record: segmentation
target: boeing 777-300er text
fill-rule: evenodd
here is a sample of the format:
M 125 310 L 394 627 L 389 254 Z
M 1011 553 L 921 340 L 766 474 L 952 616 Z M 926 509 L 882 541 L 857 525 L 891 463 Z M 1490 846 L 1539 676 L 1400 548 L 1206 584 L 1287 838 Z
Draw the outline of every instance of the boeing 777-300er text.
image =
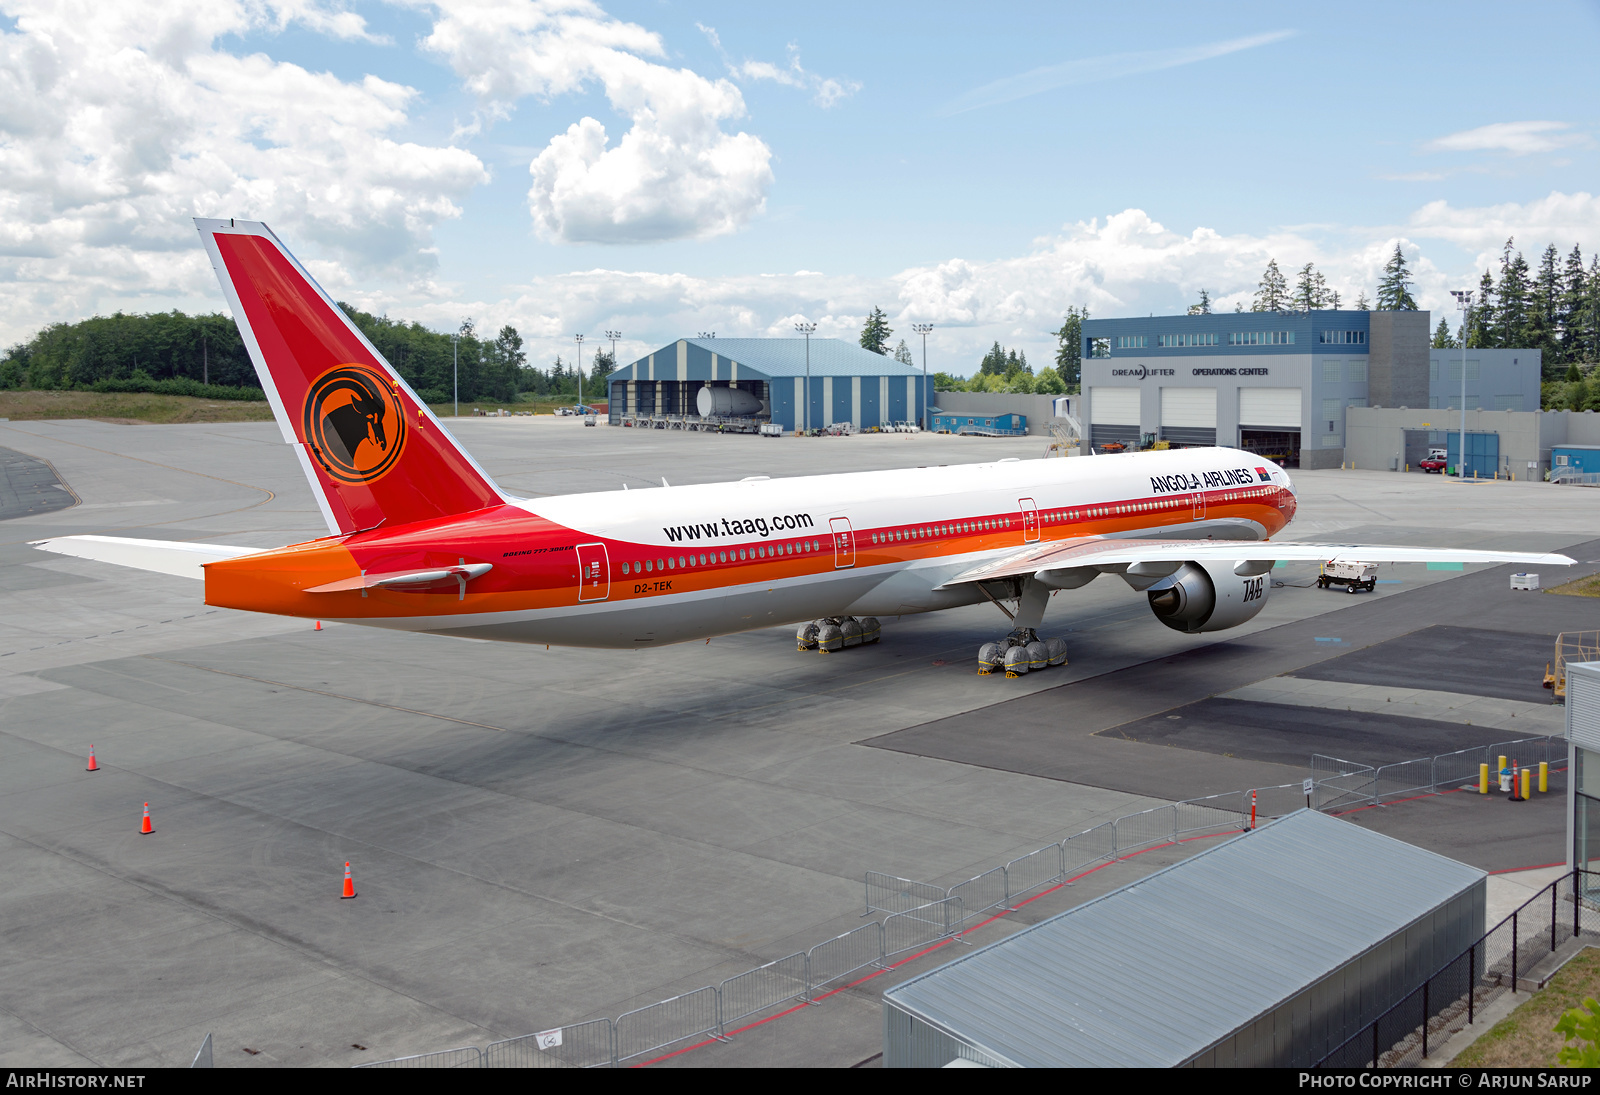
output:
M 307 475 L 330 535 L 276 549 L 70 535 L 37 543 L 43 550 L 202 579 L 207 605 L 479 639 L 592 647 L 638 648 L 798 622 L 800 646 L 829 650 L 878 638 L 877 616 L 903 615 L 992 601 L 1010 616 L 1009 634 L 979 651 L 980 670 L 1016 673 L 1067 660 L 1064 642 L 1038 636 L 1049 596 L 1112 573 L 1143 594 L 1160 623 L 1188 634 L 1215 631 L 1249 622 L 1266 605 L 1274 561 L 1457 562 L 1571 564 L 1563 554 L 1269 542 L 1294 519 L 1297 495 L 1285 470 L 1251 452 L 1211 447 L 1073 459 L 1045 459 L 614 491 L 525 500 L 503 493 L 267 227 L 254 221 L 198 220 L 198 228 L 280 429 Z

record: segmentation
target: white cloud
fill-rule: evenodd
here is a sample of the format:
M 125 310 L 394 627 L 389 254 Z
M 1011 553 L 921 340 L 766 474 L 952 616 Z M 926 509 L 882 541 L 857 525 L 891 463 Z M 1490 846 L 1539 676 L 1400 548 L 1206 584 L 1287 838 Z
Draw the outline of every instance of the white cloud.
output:
M 1586 135 L 1571 132 L 1569 123 L 1554 121 L 1523 121 L 1490 124 L 1441 137 L 1424 144 L 1423 150 L 1429 152 L 1452 151 L 1502 151 L 1517 156 L 1546 152 L 1587 143 Z
M 432 231 L 440 221 L 460 215 L 457 200 L 488 176 L 478 158 L 464 150 L 402 142 L 390 135 L 407 121 L 414 90 L 372 77 L 348 82 L 258 54 L 240 57 L 217 47 L 218 38 L 297 22 L 346 38 L 367 34 L 360 17 L 308 3 L 246 5 L 218 0 L 148 0 L 136 5 L 107 5 L 86 0 L 7 0 L 16 29 L 0 33 L 0 279 L 8 283 L 0 323 L 13 338 L 49 317 L 88 315 L 110 297 L 137 308 L 140 296 L 191 297 L 215 292 L 189 218 L 197 215 L 263 218 L 306 251 L 319 252 L 331 282 L 348 281 L 355 272 L 417 283 L 433 269 Z
M 1159 50 L 1129 52 L 1079 59 L 1056 65 L 1040 67 L 994 81 L 969 91 L 950 102 L 940 113 L 947 116 L 1013 101 L 1065 86 L 1089 83 L 1173 68 L 1276 42 L 1292 36 L 1296 32 L 1283 30 L 1201 45 Z
M 1507 203 L 1478 207 L 1455 207 L 1443 200 L 1428 203 L 1415 212 L 1405 225 L 1408 236 L 1442 239 L 1480 252 L 1477 265 L 1481 268 L 1492 259 L 1497 265 L 1499 252 L 1505 240 L 1515 236 L 1525 251 L 1536 252 L 1552 241 L 1564 252 L 1577 243 L 1593 249 L 1600 245 L 1600 197 L 1584 191 L 1570 194 L 1554 191 L 1545 197 L 1526 203 Z
M 699 23 L 695 24 L 715 47 L 732 76 L 754 81 L 766 80 L 797 89 L 810 91 L 816 104 L 827 109 L 860 90 L 860 82 L 844 78 L 828 78 L 807 70 L 801 64 L 798 45 L 794 42 L 788 45 L 789 62 L 787 66 L 780 66 L 771 62 L 746 59 L 742 62 L 734 62 L 721 43 L 720 37 L 714 28 Z
M 755 135 L 724 132 L 722 124 L 745 116 L 745 103 L 736 85 L 645 59 L 666 54 L 657 34 L 611 18 L 589 0 L 519 0 L 503 3 L 464 1 L 442 11 L 424 46 L 446 58 L 493 119 L 508 117 L 521 97 L 553 98 L 598 80 L 613 108 L 631 120 L 631 126 L 614 144 L 603 122 L 585 116 L 551 139 L 530 165 L 529 207 L 539 234 L 553 241 L 580 243 L 634 243 L 716 236 L 734 231 L 762 212 L 772 179 L 770 148 Z

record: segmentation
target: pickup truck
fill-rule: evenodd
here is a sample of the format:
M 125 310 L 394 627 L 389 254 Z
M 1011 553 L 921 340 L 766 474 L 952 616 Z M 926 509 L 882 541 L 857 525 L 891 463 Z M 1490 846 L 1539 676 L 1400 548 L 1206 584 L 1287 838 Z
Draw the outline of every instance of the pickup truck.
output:
M 1442 473 L 1447 465 L 1447 460 L 1443 457 L 1430 456 L 1419 462 L 1419 468 L 1425 472 L 1430 473 Z

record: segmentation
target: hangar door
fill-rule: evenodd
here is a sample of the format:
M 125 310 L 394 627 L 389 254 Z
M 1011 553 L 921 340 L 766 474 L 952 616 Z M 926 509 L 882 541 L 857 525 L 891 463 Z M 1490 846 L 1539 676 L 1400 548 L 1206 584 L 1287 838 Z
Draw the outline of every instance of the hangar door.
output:
M 1298 388 L 1245 387 L 1239 389 L 1240 447 L 1289 466 L 1298 466 L 1301 443 L 1302 391 Z
M 1095 386 L 1090 389 L 1091 444 L 1095 446 L 1118 442 L 1136 448 L 1140 440 L 1140 388 Z
M 1161 392 L 1161 432 L 1163 440 L 1180 445 L 1214 445 L 1216 441 L 1216 407 L 1217 389 L 1211 388 L 1162 387 Z

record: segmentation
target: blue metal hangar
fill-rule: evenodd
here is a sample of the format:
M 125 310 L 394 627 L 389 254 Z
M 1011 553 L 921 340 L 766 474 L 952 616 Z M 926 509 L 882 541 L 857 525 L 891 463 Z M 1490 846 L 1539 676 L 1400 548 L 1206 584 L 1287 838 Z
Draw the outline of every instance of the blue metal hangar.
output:
M 784 338 L 683 338 L 614 371 L 609 378 L 609 423 L 662 428 L 695 428 L 712 424 L 754 430 L 763 424 L 783 430 L 818 429 L 848 423 L 861 430 L 901 423 L 926 423 L 928 393 L 922 371 L 844 340 L 814 337 L 809 340 Z

